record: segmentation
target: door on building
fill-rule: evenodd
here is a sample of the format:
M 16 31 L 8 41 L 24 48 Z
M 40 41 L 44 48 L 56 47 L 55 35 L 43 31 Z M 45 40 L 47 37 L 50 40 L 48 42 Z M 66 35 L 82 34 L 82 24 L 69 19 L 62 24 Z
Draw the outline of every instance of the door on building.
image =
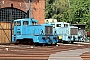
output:
M 17 19 L 27 18 L 27 13 L 19 9 L 15 8 L 8 7 L 6 8 L 1 8 L 0 11 L 0 44 L 6 43 L 10 43 L 12 38 L 13 30 L 13 26 L 14 26 L 13 22 L 16 18 Z

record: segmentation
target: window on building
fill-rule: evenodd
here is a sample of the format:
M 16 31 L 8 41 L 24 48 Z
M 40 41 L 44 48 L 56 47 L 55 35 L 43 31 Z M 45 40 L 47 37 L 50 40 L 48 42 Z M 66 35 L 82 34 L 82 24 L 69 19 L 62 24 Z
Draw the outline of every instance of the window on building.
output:
M 22 3 L 20 3 L 20 6 L 22 6 Z
M 4 8 L 0 9 L 0 22 L 11 22 L 11 20 L 21 19 L 26 18 L 27 18 L 27 13 L 24 12 L 24 11 L 14 8 Z
M 2 1 L 2 4 L 4 4 L 4 1 Z

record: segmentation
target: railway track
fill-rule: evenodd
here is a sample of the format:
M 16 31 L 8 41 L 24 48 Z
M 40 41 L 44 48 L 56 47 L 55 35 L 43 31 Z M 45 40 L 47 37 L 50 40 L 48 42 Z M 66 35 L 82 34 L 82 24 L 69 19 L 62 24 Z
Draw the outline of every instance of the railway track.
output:
M 88 52 L 86 52 L 81 55 L 81 58 L 84 60 L 90 60 L 90 51 Z
M 71 45 L 67 44 L 59 44 L 59 46 L 37 46 L 23 45 L 0 45 L 0 59 L 4 60 L 8 59 L 6 60 L 49 60 L 49 58 L 51 54 L 55 54 L 59 52 L 73 50 L 79 49 L 83 49 L 88 48 L 89 49 L 90 48 L 90 44 L 69 44 Z M 84 52 L 78 57 L 80 57 L 85 60 L 90 59 L 90 51 L 86 52 Z M 59 58 L 61 57 L 56 57 Z M 74 57 L 73 58 L 74 60 Z

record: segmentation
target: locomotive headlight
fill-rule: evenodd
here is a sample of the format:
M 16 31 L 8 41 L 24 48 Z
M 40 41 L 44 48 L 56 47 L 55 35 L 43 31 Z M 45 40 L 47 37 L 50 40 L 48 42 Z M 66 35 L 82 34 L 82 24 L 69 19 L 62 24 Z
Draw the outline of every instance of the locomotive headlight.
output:
M 58 36 L 59 39 L 62 39 L 62 36 Z
M 72 36 L 68 36 L 68 38 L 72 38 Z

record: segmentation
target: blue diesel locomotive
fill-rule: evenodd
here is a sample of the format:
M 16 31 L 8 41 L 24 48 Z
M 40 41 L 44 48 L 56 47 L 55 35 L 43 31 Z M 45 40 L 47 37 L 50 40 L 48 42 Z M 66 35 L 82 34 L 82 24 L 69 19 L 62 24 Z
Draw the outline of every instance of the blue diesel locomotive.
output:
M 77 41 L 81 41 L 81 37 L 82 36 L 78 35 L 78 27 L 72 26 L 69 25 L 71 24 L 64 22 L 58 22 L 54 23 L 49 23 L 47 24 L 53 25 L 53 29 L 56 31 L 58 36 L 59 42 L 65 42 L 72 43 Z
M 17 44 L 21 43 L 20 44 L 24 43 L 25 44 L 29 44 L 27 43 L 32 44 L 39 44 L 37 43 L 42 44 L 57 44 L 58 40 L 57 36 L 58 36 L 56 33 L 56 31 L 53 30 L 53 26 L 52 25 L 44 24 L 38 24 L 38 21 L 34 19 L 28 18 L 24 18 L 26 19 L 20 19 L 14 20 L 14 34 L 12 36 L 12 42 Z M 54 31 L 54 33 L 52 32 Z

